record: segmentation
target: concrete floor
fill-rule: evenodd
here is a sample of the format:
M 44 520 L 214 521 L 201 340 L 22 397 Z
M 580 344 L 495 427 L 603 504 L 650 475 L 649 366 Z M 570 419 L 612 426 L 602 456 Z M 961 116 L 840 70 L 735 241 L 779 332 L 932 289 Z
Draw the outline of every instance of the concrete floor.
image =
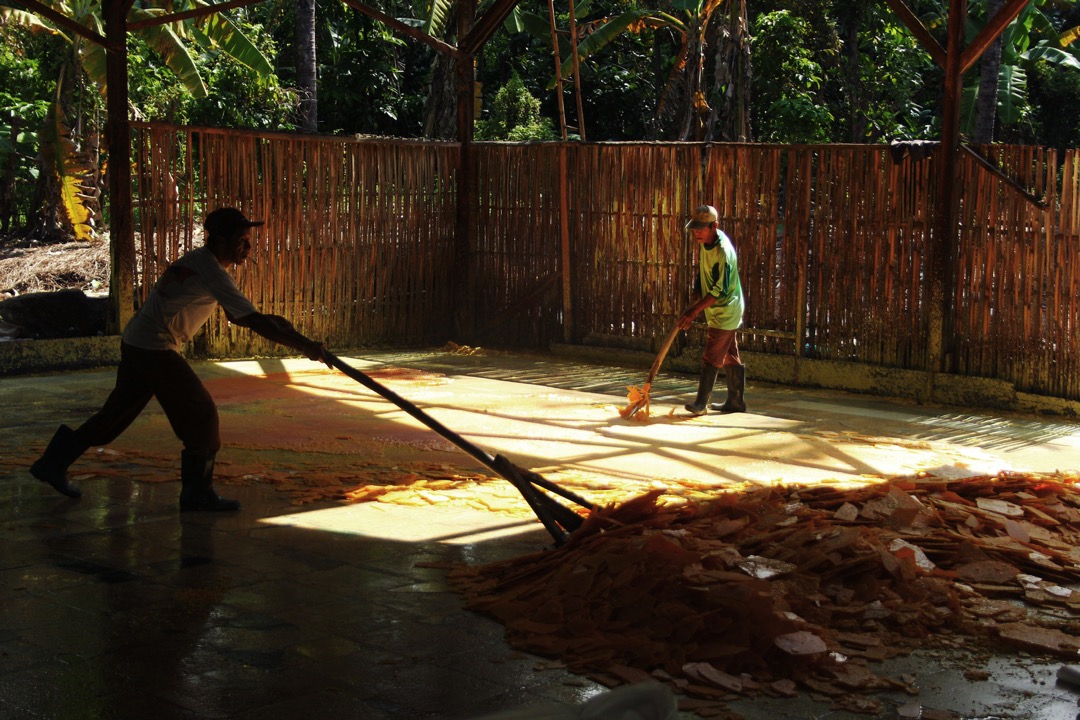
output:
M 431 472 L 486 473 L 476 461 L 369 391 L 304 359 L 198 365 L 220 405 L 223 433 L 220 494 L 242 500 L 243 510 L 231 517 L 176 513 L 178 444 L 155 403 L 112 447 L 89 453 L 71 469 L 85 497 L 69 501 L 29 476 L 25 469 L 60 421 L 76 425 L 99 406 L 112 384 L 112 370 L 0 378 L 0 718 L 350 718 L 373 719 L 472 718 L 516 708 L 555 704 L 569 708 L 605 691 L 594 682 L 505 645 L 500 625 L 465 610 L 443 581 L 446 563 L 482 563 L 538 550 L 551 540 L 529 512 L 492 513 L 453 503 L 420 507 L 374 503 L 347 505 L 327 500 L 295 506 L 287 486 L 327 477 L 356 478 Z M 757 385 L 750 369 L 749 414 L 689 419 L 667 413 L 687 400 L 695 379 L 663 374 L 653 390 L 653 416 L 648 424 L 623 421 L 616 412 L 643 371 L 523 355 L 431 353 L 367 353 L 347 359 L 478 446 L 596 499 L 678 479 L 725 487 L 757 483 L 855 480 L 935 468 L 940 472 L 1048 471 L 1080 468 L 1080 424 L 1063 420 L 924 406 L 870 397 Z M 882 696 L 892 718 L 915 705 L 955 717 L 1063 720 L 1077 718 L 1077 689 L 1054 681 L 1061 660 L 1018 654 L 991 655 L 923 652 L 893 661 L 889 673 L 914 673 L 921 696 Z M 789 700 L 750 698 L 731 703 L 731 710 L 746 718 L 854 718 L 804 696 Z M 989 670 L 989 680 L 965 681 L 966 668 Z M 504 483 L 491 491 L 510 504 L 515 492 Z

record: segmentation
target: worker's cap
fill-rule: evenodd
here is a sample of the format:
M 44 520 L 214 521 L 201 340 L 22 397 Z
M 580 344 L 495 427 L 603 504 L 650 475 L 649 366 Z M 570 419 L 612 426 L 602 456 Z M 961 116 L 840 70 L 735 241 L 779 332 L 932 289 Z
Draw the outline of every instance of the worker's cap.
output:
M 204 222 L 204 227 L 208 235 L 229 238 L 238 230 L 264 225 L 264 221 L 256 221 L 250 220 L 238 209 L 229 207 L 217 208 L 207 215 Z
M 712 224 L 718 222 L 718 214 L 715 208 L 709 205 L 699 205 L 693 212 L 690 219 L 686 224 L 685 229 L 694 229 L 707 228 Z

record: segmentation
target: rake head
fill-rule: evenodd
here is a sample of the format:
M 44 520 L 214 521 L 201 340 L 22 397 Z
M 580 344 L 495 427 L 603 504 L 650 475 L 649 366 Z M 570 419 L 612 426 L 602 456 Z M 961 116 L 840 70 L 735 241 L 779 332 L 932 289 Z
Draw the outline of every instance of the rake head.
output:
M 628 386 L 628 405 L 624 408 L 620 409 L 620 415 L 625 419 L 633 419 L 641 421 L 647 420 L 649 413 L 649 391 L 651 387 L 651 383 L 646 383 L 642 387 L 634 386 Z

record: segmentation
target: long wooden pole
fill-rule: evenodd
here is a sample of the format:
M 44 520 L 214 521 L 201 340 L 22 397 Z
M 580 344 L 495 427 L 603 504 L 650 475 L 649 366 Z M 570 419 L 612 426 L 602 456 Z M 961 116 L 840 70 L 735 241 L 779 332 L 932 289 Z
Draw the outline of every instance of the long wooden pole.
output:
M 562 83 L 561 62 L 561 57 L 559 49 L 557 27 L 557 23 L 553 0 L 548 0 L 549 15 L 553 48 L 555 67 L 555 73 L 557 104 L 560 122 L 561 136 L 563 141 L 567 141 L 567 132 Z
M 581 141 L 586 142 L 586 136 L 581 87 L 581 77 L 575 9 L 574 0 L 569 0 L 569 16 L 575 92 L 577 115 L 578 134 Z
M 953 292 L 955 287 L 955 268 L 954 257 L 958 241 L 957 212 L 957 195 L 953 182 L 956 175 L 959 143 L 960 99 L 962 88 L 962 74 L 961 61 L 967 12 L 967 0 L 951 0 L 948 20 L 945 70 L 942 133 L 938 163 L 935 234 L 930 265 L 930 299 L 929 352 L 932 372 L 948 372 L 951 360 L 951 343 L 946 339 L 950 337 Z
M 474 315 L 472 302 L 474 282 L 470 252 L 472 232 L 473 181 L 472 150 L 474 113 L 474 57 L 470 54 L 455 58 L 457 87 L 457 127 L 460 146 L 459 153 L 459 165 L 456 185 L 457 197 L 454 262 L 455 266 L 453 295 L 455 303 L 454 316 L 455 331 L 463 338 L 467 338 L 473 333 Z M 465 37 L 470 30 L 474 19 L 476 0 L 465 0 L 458 5 L 458 37 Z
M 119 333 L 134 314 L 134 278 L 135 256 L 131 190 L 131 135 L 128 113 L 128 63 L 126 47 L 127 26 L 126 21 L 127 3 L 123 0 L 104 0 L 102 7 L 107 41 L 106 50 L 107 123 L 106 130 L 109 159 L 108 171 L 111 272 L 110 277 L 110 296 L 111 312 L 109 331 Z

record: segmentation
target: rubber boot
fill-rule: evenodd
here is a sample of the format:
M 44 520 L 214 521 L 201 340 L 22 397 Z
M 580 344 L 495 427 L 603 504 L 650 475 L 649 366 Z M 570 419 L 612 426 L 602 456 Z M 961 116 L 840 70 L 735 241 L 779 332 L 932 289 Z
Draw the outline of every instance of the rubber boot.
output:
M 698 416 L 706 413 L 709 402 L 718 372 L 718 368 L 710 365 L 703 365 L 699 377 L 699 385 L 695 402 L 691 404 L 684 405 L 684 409 L 694 416 Z
M 228 512 L 240 510 L 240 503 L 235 500 L 220 498 L 213 489 L 212 485 L 214 472 L 215 455 L 205 456 L 184 449 L 181 456 L 181 478 L 182 486 L 179 503 L 181 512 L 194 511 Z
M 745 365 L 730 365 L 725 367 L 727 386 L 727 399 L 723 404 L 713 403 L 709 406 L 712 411 L 723 413 L 740 413 L 746 411 L 744 396 L 745 382 Z
M 67 478 L 67 471 L 70 465 L 85 452 L 88 447 L 80 442 L 72 429 L 65 425 L 60 425 L 42 456 L 30 466 L 30 472 L 37 479 L 47 483 L 59 492 L 71 498 L 79 498 L 83 494 L 80 489 L 70 484 Z

